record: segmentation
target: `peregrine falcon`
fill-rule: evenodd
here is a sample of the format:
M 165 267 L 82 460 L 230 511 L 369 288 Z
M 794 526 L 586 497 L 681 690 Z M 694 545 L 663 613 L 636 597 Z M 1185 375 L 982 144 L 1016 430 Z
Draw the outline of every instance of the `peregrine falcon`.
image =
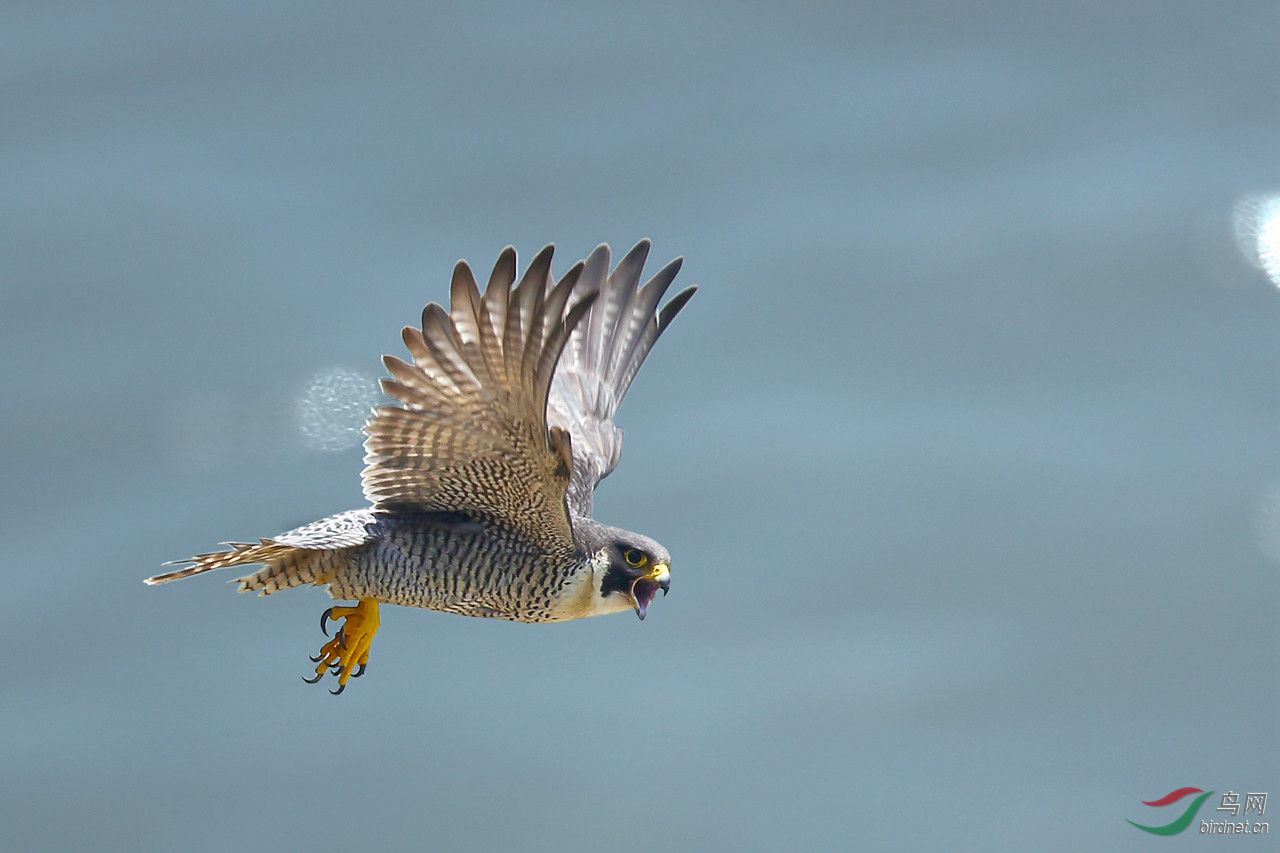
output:
M 425 306 L 420 327 L 406 326 L 401 334 L 412 360 L 386 355 L 382 390 L 401 404 L 376 407 L 365 424 L 363 492 L 372 507 L 340 513 L 255 543 L 227 543 L 230 548 L 165 565 L 191 564 L 145 580 L 154 585 L 230 566 L 261 564 L 263 568 L 238 579 L 239 590 L 266 594 L 305 584 L 328 587 L 330 597 L 357 602 L 324 610 L 320 624 L 327 637 L 330 619 L 343 624 L 315 657 L 314 684 L 328 672 L 338 679 L 337 694 L 365 670 L 379 621 L 378 602 L 524 622 L 562 621 L 628 610 L 643 619 L 657 593 L 669 590 L 671 555 L 648 536 L 601 524 L 591 517 L 593 490 L 620 461 L 622 434 L 613 417 L 650 349 L 697 289 L 686 289 L 659 308 L 683 261 L 675 258 L 642 285 L 641 274 L 651 244 L 643 239 L 610 272 L 610 248 L 602 244 L 557 281 L 551 273 L 552 245 L 537 253 L 518 282 L 515 249 L 502 250 L 482 294 L 466 261 L 454 266 L 448 312 L 435 302 Z

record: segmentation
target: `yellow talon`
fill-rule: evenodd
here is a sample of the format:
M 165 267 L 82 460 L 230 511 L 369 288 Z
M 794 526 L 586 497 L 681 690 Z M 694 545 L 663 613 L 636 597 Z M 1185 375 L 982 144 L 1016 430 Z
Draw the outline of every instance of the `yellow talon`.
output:
M 325 612 L 325 619 L 343 619 L 343 624 L 335 636 L 321 647 L 315 671 L 317 681 L 329 670 L 336 667 L 338 671 L 339 689 L 331 692 L 340 693 L 352 675 L 353 668 L 367 666 L 372 640 L 380 625 L 377 599 L 365 598 L 354 606 L 334 607 Z

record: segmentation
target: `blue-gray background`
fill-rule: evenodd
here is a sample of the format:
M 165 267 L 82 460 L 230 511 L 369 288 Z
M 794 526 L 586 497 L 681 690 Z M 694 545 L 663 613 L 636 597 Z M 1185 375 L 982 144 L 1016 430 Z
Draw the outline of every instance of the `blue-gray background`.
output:
M 1239 199 L 1280 186 L 1280 8 L 1273 4 L 981 4 L 953 14 L 851 5 L 681 4 L 598 5 L 6 4 L 0 29 L 4 591 L 0 657 L 0 824 L 10 849 L 665 848 L 1127 849 L 1162 844 L 1123 823 L 1174 817 L 1138 804 L 1178 786 L 1277 792 L 1280 556 L 1280 293 L 1237 251 L 1230 214 Z M 339 700 L 301 683 L 328 598 L 315 589 L 262 599 L 233 595 L 225 574 L 153 589 L 139 583 L 163 561 L 361 505 L 358 450 L 310 451 L 297 427 L 297 402 L 314 376 L 338 368 L 372 376 L 426 300 L 443 298 L 456 257 L 485 266 L 508 241 L 525 257 L 554 240 L 562 269 L 601 240 L 622 247 L 651 235 L 658 263 L 680 253 L 702 291 L 654 353 L 622 411 L 626 458 L 597 496 L 597 516 L 655 535 L 675 553 L 673 589 L 642 625 L 630 616 L 528 627 L 388 607 L 369 673 Z

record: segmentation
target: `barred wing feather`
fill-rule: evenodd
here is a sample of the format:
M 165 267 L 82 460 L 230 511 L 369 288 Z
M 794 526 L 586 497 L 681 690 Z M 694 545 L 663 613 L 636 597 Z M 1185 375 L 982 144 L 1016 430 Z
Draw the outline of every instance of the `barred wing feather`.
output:
M 600 294 L 580 323 L 574 325 L 552 380 L 548 405 L 548 423 L 568 431 L 572 435 L 573 473 L 567 494 L 573 515 L 590 517 L 593 490 L 616 466 L 621 455 L 622 432 L 614 423 L 615 414 L 643 361 L 663 332 L 696 291 L 696 286 L 682 291 L 658 310 L 659 304 L 681 267 L 682 258 L 675 258 L 641 286 L 641 275 L 650 247 L 649 240 L 639 241 L 610 273 L 610 248 L 602 243 L 585 261 L 579 277 L 587 291 Z
M 569 432 L 547 423 L 546 407 L 556 363 L 572 331 L 597 299 L 579 264 L 557 283 L 550 280 L 551 245 L 536 254 L 519 283 L 515 285 L 516 253 L 510 246 L 501 253 L 482 294 L 467 263 L 460 261 L 454 269 L 449 312 L 433 302 L 424 309 L 421 327 L 406 327 L 402 333 L 412 361 L 388 355 L 383 358 L 391 377 L 382 380 L 383 390 L 402 405 L 378 407 L 365 426 L 366 467 L 361 475 L 365 494 L 378 510 L 464 512 L 509 526 L 550 549 L 572 547 L 572 532 L 565 504 L 572 461 Z

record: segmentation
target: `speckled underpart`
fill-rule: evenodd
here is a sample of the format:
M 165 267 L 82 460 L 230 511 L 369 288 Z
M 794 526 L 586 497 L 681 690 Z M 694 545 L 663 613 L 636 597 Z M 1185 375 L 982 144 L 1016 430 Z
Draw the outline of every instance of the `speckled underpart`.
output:
M 592 562 L 571 551 L 555 555 L 543 552 L 512 531 L 490 523 L 444 514 L 410 515 L 381 515 L 368 529 L 372 541 L 344 552 L 345 565 L 336 572 L 328 586 L 334 598 L 351 599 L 375 598 L 383 602 L 434 609 L 457 614 L 525 622 L 550 622 L 580 617 L 589 605 Z

